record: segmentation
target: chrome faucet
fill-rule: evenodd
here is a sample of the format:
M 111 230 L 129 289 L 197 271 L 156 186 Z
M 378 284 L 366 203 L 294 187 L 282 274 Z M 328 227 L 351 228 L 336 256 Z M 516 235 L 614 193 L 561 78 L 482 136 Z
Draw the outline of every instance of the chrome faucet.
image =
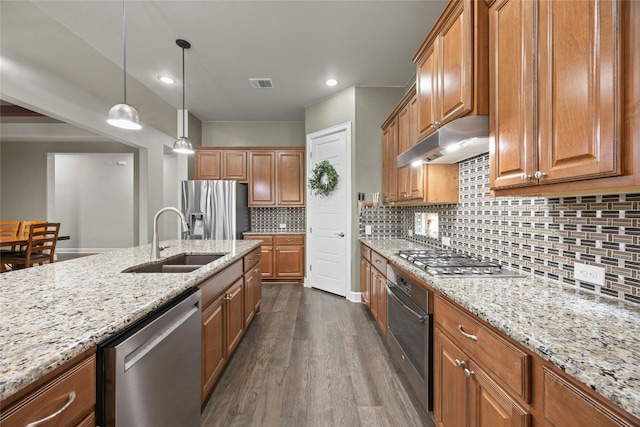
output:
M 189 227 L 185 217 L 183 213 L 174 207 L 166 207 L 159 210 L 156 214 L 153 221 L 153 234 L 151 250 L 151 260 L 159 259 L 161 250 L 165 248 L 160 248 L 158 240 L 158 219 L 162 213 L 168 211 L 172 211 L 179 215 L 182 223 L 183 231 L 188 231 Z

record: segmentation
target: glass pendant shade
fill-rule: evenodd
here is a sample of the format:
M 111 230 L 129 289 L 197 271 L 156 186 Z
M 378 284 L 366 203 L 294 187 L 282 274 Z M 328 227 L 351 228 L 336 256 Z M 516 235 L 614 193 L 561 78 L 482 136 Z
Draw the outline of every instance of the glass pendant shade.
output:
M 117 104 L 112 107 L 109 112 L 107 121 L 110 125 L 121 128 L 131 130 L 138 130 L 142 127 L 139 122 L 139 116 L 137 110 L 131 106 L 125 103 Z
M 177 153 L 186 154 L 193 154 L 194 150 L 190 141 L 188 137 L 182 136 L 175 141 L 173 147 L 173 151 Z

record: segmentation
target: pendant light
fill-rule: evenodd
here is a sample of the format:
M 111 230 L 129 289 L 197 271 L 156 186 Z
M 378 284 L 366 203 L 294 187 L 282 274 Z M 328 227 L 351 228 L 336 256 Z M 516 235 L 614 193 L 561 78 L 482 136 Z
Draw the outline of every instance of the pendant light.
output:
M 184 55 L 185 49 L 189 49 L 191 46 L 189 42 L 179 38 L 176 43 L 182 50 L 182 83 L 183 87 L 182 96 L 182 111 L 183 115 L 182 124 L 182 135 L 174 142 L 173 151 L 177 153 L 188 154 L 193 154 L 194 152 L 192 145 L 189 139 L 185 136 L 186 120 L 185 97 L 185 62 Z
M 109 112 L 107 121 L 110 125 L 124 129 L 135 130 L 141 129 L 138 112 L 131 106 L 127 103 L 126 94 L 127 96 L 126 87 L 127 76 L 126 69 L 126 17 L 125 0 L 123 0 L 123 53 L 124 59 L 123 63 L 124 77 L 124 99 L 123 103 L 117 104 L 112 107 Z

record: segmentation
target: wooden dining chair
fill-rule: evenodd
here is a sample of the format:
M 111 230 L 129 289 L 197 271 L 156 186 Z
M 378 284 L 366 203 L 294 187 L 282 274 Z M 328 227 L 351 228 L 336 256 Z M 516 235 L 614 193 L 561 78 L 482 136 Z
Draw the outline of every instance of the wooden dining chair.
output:
M 15 269 L 30 267 L 36 264 L 43 264 L 46 262 L 53 263 L 56 244 L 60 227 L 60 223 L 38 223 L 30 225 L 28 232 L 29 236 L 25 251 L 19 251 L 9 252 L 2 255 L 2 263 L 11 265 Z
M 9 236 L 13 237 L 18 235 L 20 231 L 21 223 L 20 221 L 0 221 L 0 236 Z M 10 249 L 0 249 L 0 258 L 3 258 L 2 254 L 10 251 L 14 251 L 17 249 L 15 245 L 11 245 Z M 8 270 L 8 266 L 4 263 L 0 263 L 0 273 Z
M 15 236 L 19 234 L 21 222 L 19 221 L 0 221 L 0 235 L 6 235 Z

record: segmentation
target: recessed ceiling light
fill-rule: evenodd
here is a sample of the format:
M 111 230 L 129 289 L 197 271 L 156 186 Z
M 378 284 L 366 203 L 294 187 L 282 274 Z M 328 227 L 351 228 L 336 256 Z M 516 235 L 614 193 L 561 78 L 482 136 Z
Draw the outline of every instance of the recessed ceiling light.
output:
M 332 79 L 328 79 L 325 81 L 325 85 L 330 86 L 335 86 L 339 83 L 338 82 L 336 79 L 330 78 Z
M 157 79 L 166 84 L 175 84 L 176 82 L 176 80 L 169 76 L 164 75 L 160 75 Z

